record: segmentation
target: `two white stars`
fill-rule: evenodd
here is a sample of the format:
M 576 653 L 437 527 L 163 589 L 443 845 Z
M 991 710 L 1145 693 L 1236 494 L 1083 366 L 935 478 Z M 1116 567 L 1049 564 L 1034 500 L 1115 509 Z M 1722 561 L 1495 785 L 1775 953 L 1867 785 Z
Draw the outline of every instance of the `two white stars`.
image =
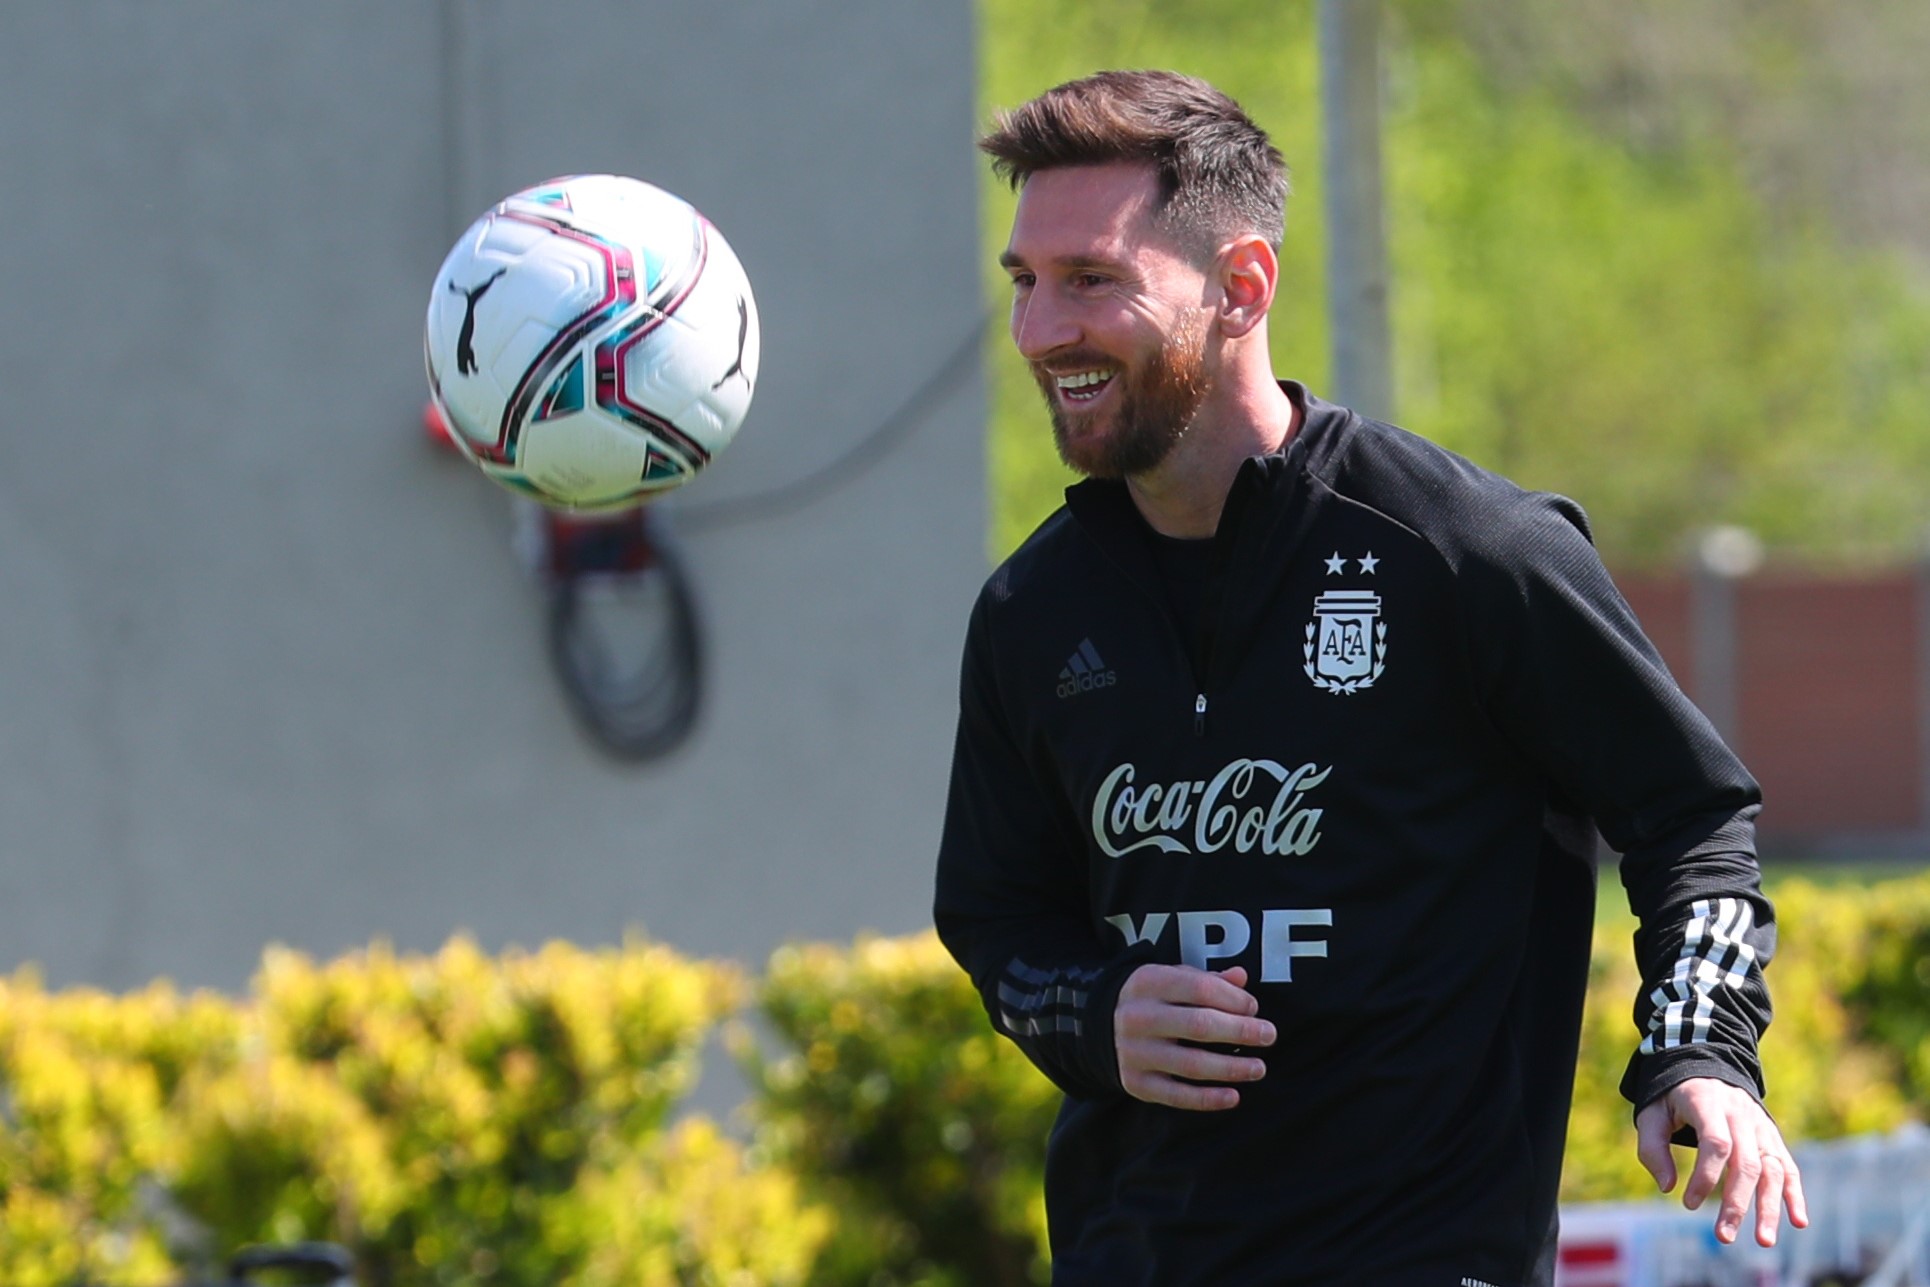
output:
M 1325 560 L 1327 575 L 1343 574 L 1347 560 L 1336 552 Z M 1356 560 L 1362 574 L 1373 575 L 1380 560 L 1369 551 L 1365 556 Z

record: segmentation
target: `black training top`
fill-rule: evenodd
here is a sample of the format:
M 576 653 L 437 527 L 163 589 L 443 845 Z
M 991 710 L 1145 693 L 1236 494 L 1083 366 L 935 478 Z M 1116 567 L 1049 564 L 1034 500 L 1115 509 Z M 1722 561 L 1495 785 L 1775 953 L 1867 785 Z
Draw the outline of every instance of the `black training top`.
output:
M 1122 483 L 1086 481 L 988 581 L 971 616 L 935 907 L 938 931 L 981 990 L 993 1022 L 1068 1094 L 1048 1151 L 1047 1202 L 1057 1284 L 1361 1284 L 1516 1287 L 1551 1279 L 1556 1189 L 1592 931 L 1594 828 L 1624 855 L 1620 874 L 1639 919 L 1637 1024 L 1647 1032 L 1622 1088 L 1638 1104 L 1691 1076 L 1712 1075 L 1761 1094 L 1755 1043 L 1770 1014 L 1761 972 L 1774 940 L 1752 850 L 1758 787 L 1676 685 L 1602 568 L 1574 503 L 1522 489 L 1416 437 L 1284 386 L 1304 419 L 1287 450 L 1242 465 L 1215 536 L 1196 640 L 1175 626 L 1151 541 Z M 1196 1113 L 1145 1104 L 1121 1092 L 1111 1022 L 1124 976 L 1146 960 L 1247 969 L 1260 1014 L 1278 1027 L 1266 1073 L 1229 1112 Z

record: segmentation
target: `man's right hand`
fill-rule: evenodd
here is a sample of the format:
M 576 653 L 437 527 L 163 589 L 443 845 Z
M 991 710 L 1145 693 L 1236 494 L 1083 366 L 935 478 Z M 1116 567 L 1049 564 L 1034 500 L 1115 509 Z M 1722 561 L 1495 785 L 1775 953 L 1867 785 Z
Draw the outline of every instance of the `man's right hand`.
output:
M 1234 1083 L 1257 1081 L 1265 1074 L 1265 1062 L 1255 1057 L 1203 1049 L 1182 1042 L 1262 1048 L 1273 1044 L 1276 1036 L 1273 1024 L 1257 1018 L 1258 1002 L 1245 988 L 1248 976 L 1242 966 L 1217 974 L 1187 966 L 1147 964 L 1132 972 L 1121 991 L 1115 1015 L 1114 1032 L 1122 1087 L 1136 1099 L 1197 1112 L 1231 1109 L 1240 1103 L 1239 1091 L 1229 1085 L 1197 1085 L 1193 1082 Z

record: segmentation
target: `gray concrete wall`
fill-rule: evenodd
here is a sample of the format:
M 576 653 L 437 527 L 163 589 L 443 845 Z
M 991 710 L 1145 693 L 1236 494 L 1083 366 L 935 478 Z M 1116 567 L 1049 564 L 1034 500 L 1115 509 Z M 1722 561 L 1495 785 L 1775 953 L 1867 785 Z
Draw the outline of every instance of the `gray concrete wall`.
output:
M 499 195 L 560 173 L 612 170 L 647 178 L 692 200 L 722 228 L 752 274 L 764 325 L 763 377 L 745 430 L 712 471 L 666 505 L 691 509 L 794 479 L 857 440 L 941 364 L 978 322 L 970 6 L 861 0 L 720 0 L 691 6 L 591 0 L 174 0 L 14 0 L 0 9 L 0 866 L 0 968 L 38 961 L 52 982 L 242 984 L 269 940 L 330 954 L 381 936 L 416 950 L 468 929 L 491 948 L 553 937 L 612 942 L 633 926 L 687 950 L 757 962 L 781 940 L 911 930 L 926 922 L 964 616 L 984 568 L 983 404 L 976 380 L 930 406 L 915 433 L 856 482 L 793 514 L 688 533 L 710 643 L 708 704 L 689 744 L 659 763 L 628 767 L 605 759 L 573 726 L 544 662 L 537 589 L 512 561 L 509 498 L 420 439 L 420 324 L 434 270 L 459 229 Z

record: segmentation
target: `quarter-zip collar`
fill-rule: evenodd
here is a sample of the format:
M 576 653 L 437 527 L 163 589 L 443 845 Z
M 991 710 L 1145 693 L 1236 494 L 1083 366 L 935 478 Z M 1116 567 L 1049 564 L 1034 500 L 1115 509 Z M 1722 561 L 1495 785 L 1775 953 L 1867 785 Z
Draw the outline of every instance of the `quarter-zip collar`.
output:
M 1215 535 L 1214 577 L 1218 589 L 1206 606 L 1209 641 L 1202 658 L 1205 673 L 1195 676 L 1205 694 L 1242 661 L 1255 639 L 1259 622 L 1296 557 L 1315 510 L 1317 465 L 1338 450 L 1358 419 L 1350 410 L 1314 398 L 1298 382 L 1282 381 L 1283 390 L 1301 409 L 1300 429 L 1282 450 L 1245 459 L 1232 482 Z M 1066 489 L 1067 510 L 1079 527 L 1136 586 L 1163 604 L 1164 597 L 1144 532 L 1144 523 L 1123 480 L 1086 480 Z

